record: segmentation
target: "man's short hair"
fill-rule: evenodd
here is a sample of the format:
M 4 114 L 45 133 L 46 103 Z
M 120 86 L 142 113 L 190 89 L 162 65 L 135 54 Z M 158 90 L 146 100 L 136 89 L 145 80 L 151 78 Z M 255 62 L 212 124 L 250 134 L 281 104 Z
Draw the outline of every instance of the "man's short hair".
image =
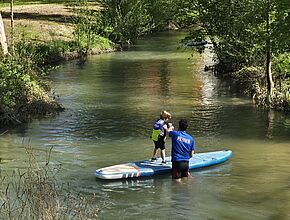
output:
M 184 131 L 188 128 L 188 123 L 186 119 L 181 119 L 179 122 L 179 130 Z

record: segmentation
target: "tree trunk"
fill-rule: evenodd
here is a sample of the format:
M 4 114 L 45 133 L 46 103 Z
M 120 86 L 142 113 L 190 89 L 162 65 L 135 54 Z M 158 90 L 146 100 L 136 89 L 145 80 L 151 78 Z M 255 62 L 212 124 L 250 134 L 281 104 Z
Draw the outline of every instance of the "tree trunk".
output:
M 266 40 L 266 70 L 265 70 L 267 82 L 267 99 L 269 106 L 272 102 L 272 93 L 274 86 L 273 78 L 271 68 L 272 59 L 271 48 L 271 40 L 270 19 L 271 19 L 270 14 L 271 10 L 271 6 L 269 1 L 267 1 L 266 22 L 267 39 Z
M 266 57 L 266 70 L 267 86 L 267 92 L 269 105 L 271 102 L 271 97 L 274 86 L 273 78 L 271 68 L 272 61 L 271 57 L 271 53 L 270 48 L 267 48 Z
M 5 32 L 4 27 L 4 25 L 1 14 L 0 12 L 0 44 L 2 48 L 3 54 L 7 54 L 8 52 L 8 47 L 7 45 Z
M 10 23 L 11 21 L 11 31 L 10 36 L 11 34 L 10 39 L 11 39 L 10 44 L 10 49 L 11 49 L 10 51 L 13 56 L 14 54 L 14 11 L 13 0 L 10 1 L 10 7 L 11 19 Z

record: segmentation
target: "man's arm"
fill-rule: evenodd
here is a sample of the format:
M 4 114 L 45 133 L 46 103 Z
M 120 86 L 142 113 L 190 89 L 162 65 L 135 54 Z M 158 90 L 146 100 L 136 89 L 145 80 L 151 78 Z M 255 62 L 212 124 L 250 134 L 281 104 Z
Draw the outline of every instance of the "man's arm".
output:
M 193 157 L 194 153 L 195 153 L 194 149 L 195 143 L 193 138 L 192 143 L 190 155 L 190 158 Z
M 174 127 L 170 122 L 166 130 L 168 133 L 169 133 L 174 130 Z M 170 135 L 169 134 L 169 136 L 170 136 Z
M 193 149 L 190 154 L 190 158 L 193 157 L 193 156 L 195 152 Z

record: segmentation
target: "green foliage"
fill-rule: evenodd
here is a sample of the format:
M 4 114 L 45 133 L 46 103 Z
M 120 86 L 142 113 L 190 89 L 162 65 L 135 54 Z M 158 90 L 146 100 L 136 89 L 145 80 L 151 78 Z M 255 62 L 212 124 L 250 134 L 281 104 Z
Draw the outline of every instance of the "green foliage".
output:
M 108 39 L 104 37 L 98 36 L 96 36 L 94 40 L 93 48 L 96 49 L 102 50 L 106 50 L 111 48 L 115 48 L 114 47 L 113 42 Z
M 74 25 L 75 23 L 74 39 L 75 48 L 82 62 L 84 62 L 86 58 L 91 51 L 96 49 L 101 50 L 111 48 L 113 48 L 113 44 L 107 39 L 106 39 L 100 35 L 105 35 L 104 33 L 106 29 L 104 26 L 104 22 L 101 14 L 99 10 L 96 10 L 90 7 L 87 0 L 79 0 L 74 6 L 74 12 L 76 13 L 76 17 L 73 20 Z
M 208 1 L 204 0 L 198 0 L 196 7 L 199 16 L 199 20 L 202 25 L 204 34 L 210 38 L 214 46 L 215 52 L 222 67 L 225 71 L 237 71 L 246 64 L 250 64 L 256 50 L 252 50 L 255 43 L 249 20 L 251 20 L 249 12 L 250 9 L 247 4 L 243 5 L 240 1 L 222 1 L 212 0 Z
M 281 86 L 281 90 L 282 94 L 284 94 L 285 99 L 288 103 L 290 106 L 290 82 L 289 80 L 287 81 L 283 81 Z
M 236 86 L 242 91 L 246 94 L 253 95 L 256 91 L 260 89 L 260 86 L 264 80 L 263 69 L 263 68 L 251 66 L 252 67 L 245 67 L 240 70 L 233 73 L 231 75 L 234 81 Z
M 197 11 L 195 8 L 196 0 L 181 0 L 179 1 L 175 1 L 171 2 L 171 8 L 174 8 L 171 19 L 172 20 L 180 25 L 179 26 L 183 27 L 187 27 L 191 26 L 197 22 Z M 172 18 L 173 16 L 173 20 Z
M 206 30 L 206 34 L 210 37 L 215 47 L 215 51 L 221 64 L 229 71 L 235 71 L 244 66 L 263 65 L 266 51 L 266 47 L 271 47 L 271 52 L 274 53 L 280 48 L 281 40 L 279 41 L 274 35 L 274 30 L 282 23 L 271 14 L 276 13 L 273 3 L 269 5 L 267 2 L 262 0 L 258 1 L 245 0 L 239 1 L 232 1 L 224 0 L 220 1 L 216 0 L 198 0 L 196 7 L 202 27 Z M 271 30 L 267 29 L 267 20 L 270 15 L 271 21 Z M 270 37 L 271 44 L 266 44 Z
M 0 95 L 1 93 L 0 99 L 2 114 L 4 110 L 6 111 L 11 109 L 12 108 L 16 105 L 17 99 L 21 99 L 22 95 L 22 90 L 23 90 L 25 86 L 23 78 L 27 80 L 27 77 L 22 75 L 23 74 L 19 74 L 19 70 L 21 69 L 21 65 L 9 65 L 9 63 L 1 63 L 0 66 L 0 75 L 1 73 L 0 82 Z
M 158 1 L 152 0 L 144 0 L 144 4 L 146 4 L 147 9 L 149 17 L 150 21 L 149 19 L 151 29 L 159 31 L 165 28 L 168 23 L 168 22 L 173 20 L 175 13 L 176 15 L 175 5 L 174 1 L 170 0 L 162 0 Z
M 45 72 L 45 66 L 48 59 L 52 60 L 53 55 L 55 60 L 60 57 L 61 48 L 59 42 L 55 42 L 50 44 L 22 40 L 14 44 L 13 56 L 3 57 L 0 63 L 0 124 L 7 123 L 13 123 L 27 120 L 31 114 L 43 114 L 54 111 L 61 108 L 57 103 L 48 96 L 47 92 L 44 88 L 45 84 L 39 80 L 39 75 Z
M 74 33 L 75 41 L 77 45 L 80 49 L 85 50 L 87 51 L 91 49 L 94 42 L 95 37 L 96 37 L 102 28 L 102 21 L 98 12 L 88 8 L 88 6 L 87 1 L 81 0 L 83 1 L 79 1 L 74 10 L 76 12 L 77 16 L 77 17 L 74 21 L 75 25 L 75 29 Z
M 130 1 L 127 1 L 127 6 L 126 4 L 124 12 L 119 18 L 119 23 L 118 28 L 117 26 L 115 30 L 120 34 L 116 35 L 116 36 L 118 40 L 122 42 L 135 43 L 138 37 L 147 32 L 149 29 L 148 23 L 149 17 L 147 13 L 146 9 L 144 5 L 141 1 L 137 0 Z
M 278 55 L 278 56 L 274 58 L 273 63 L 273 67 L 277 76 L 278 77 L 284 79 L 290 79 L 290 54 L 288 53 L 283 53 L 285 54 Z
M 3 58 L 0 62 L 0 123 L 20 122 L 27 119 L 32 115 L 40 115 L 48 113 L 52 113 L 62 109 L 55 101 L 50 98 L 44 88 L 49 89 L 39 77 L 45 73 L 50 64 L 57 64 L 61 61 L 71 57 L 76 58 L 76 52 L 82 55 L 94 48 L 101 50 L 112 48 L 111 42 L 98 34 L 103 31 L 102 22 L 99 12 L 88 8 L 87 2 L 83 0 L 76 8 L 78 16 L 76 20 L 75 41 L 68 42 L 61 40 L 56 40 L 49 42 L 39 42 L 37 37 L 31 36 L 32 33 L 22 30 L 21 39 L 15 42 L 13 48 L 10 48 L 10 56 Z
M 166 29 L 169 23 L 170 22 L 177 23 L 182 26 L 188 25 L 195 15 L 194 11 L 192 9 L 192 0 L 183 0 L 179 1 L 167 0 L 158 0 L 160 1 L 151 0 L 96 0 L 102 8 L 102 16 L 104 23 L 104 27 L 102 36 L 107 37 L 114 42 L 120 43 L 124 45 L 135 43 L 140 36 L 153 31 L 160 31 Z
M 247 75 L 248 71 L 243 71 L 249 67 L 259 68 L 264 70 L 264 75 L 260 75 L 259 88 L 267 86 L 267 94 L 269 103 L 271 106 L 271 96 L 272 94 L 276 101 L 282 97 L 277 89 L 272 93 L 273 85 L 272 71 L 276 79 L 276 83 L 283 78 L 288 77 L 289 65 L 289 59 L 282 54 L 289 53 L 290 49 L 289 27 L 290 25 L 290 2 L 286 0 L 230 0 L 196 0 L 195 9 L 198 13 L 198 21 L 202 29 L 203 38 L 209 37 L 213 45 L 218 61 L 217 70 L 221 73 L 234 73 L 245 74 L 243 78 L 252 77 L 251 75 Z M 271 64 L 274 57 L 274 68 L 271 69 Z M 190 35 L 194 38 L 196 34 Z M 283 88 L 281 81 L 280 88 Z M 257 86 L 253 85 L 253 88 Z
M 37 70 L 41 63 L 43 63 L 43 56 L 42 54 L 38 52 L 38 48 L 40 44 L 40 43 L 29 41 L 21 40 L 17 42 L 16 41 L 14 48 L 13 56 L 12 59 L 16 61 L 26 70 L 28 74 L 30 73 L 34 73 L 34 70 Z
M 75 51 L 77 46 L 76 46 L 74 42 L 69 42 L 61 40 L 53 40 L 53 41 L 46 43 L 40 43 L 36 44 L 36 53 L 39 54 L 40 60 L 39 58 L 36 62 L 38 67 L 45 66 L 51 64 L 58 64 L 61 60 L 65 59 L 66 54 Z
M 65 59 L 66 53 L 73 52 L 77 47 L 74 42 L 69 42 L 61 40 L 56 40 L 49 42 L 43 42 L 27 40 L 23 39 L 15 43 L 13 55 L 13 59 L 21 63 L 29 74 L 35 74 L 39 75 L 44 74 L 49 64 L 58 64 L 60 61 Z
M 102 8 L 102 16 L 104 23 L 105 28 L 103 34 L 103 36 L 107 37 L 114 42 L 117 42 L 123 44 L 127 44 L 134 43 L 139 36 L 145 33 L 149 30 L 149 16 L 143 0 L 117 0 L 119 1 L 111 0 L 98 0 L 98 2 Z
M 17 61 L 13 60 L 6 59 L 0 63 L 0 95 L 1 93 L 0 100 L 0 115 L 6 112 L 15 112 L 15 109 L 20 108 L 24 104 L 32 102 L 32 101 L 47 98 L 46 94 L 42 88 L 39 85 L 37 81 L 34 77 L 27 73 L 26 66 L 22 65 Z
M 274 58 L 273 63 L 273 68 L 275 72 L 275 75 L 274 75 L 276 79 L 277 88 L 279 88 L 279 90 L 283 95 L 283 99 L 289 103 L 290 103 L 290 54 L 288 53 L 284 53 Z

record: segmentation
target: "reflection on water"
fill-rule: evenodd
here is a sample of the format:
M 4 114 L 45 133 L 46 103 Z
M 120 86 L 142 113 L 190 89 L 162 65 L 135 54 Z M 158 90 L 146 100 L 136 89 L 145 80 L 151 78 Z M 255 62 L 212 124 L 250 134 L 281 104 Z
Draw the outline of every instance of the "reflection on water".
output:
M 138 45 L 130 51 L 107 54 L 93 57 L 81 68 L 73 62 L 63 65 L 51 75 L 52 84 L 66 110 L 55 117 L 36 120 L 29 124 L 12 129 L 3 134 L 4 128 L 0 132 L 0 147 L 1 169 L 10 170 L 21 166 L 26 161 L 24 146 L 30 145 L 42 152 L 53 145 L 52 161 L 56 164 L 62 164 L 61 180 L 68 181 L 76 192 L 87 193 L 95 193 L 100 203 L 105 202 L 105 207 L 100 214 L 100 219 L 269 219 L 289 219 L 290 183 L 289 164 L 290 146 L 290 116 L 275 112 L 266 112 L 256 109 L 248 99 L 229 93 L 226 85 L 210 73 L 203 71 L 204 63 L 208 58 L 178 49 L 178 41 L 185 33 L 164 33 L 140 41 Z M 145 179 L 117 181 L 95 181 L 94 170 L 109 165 L 150 158 L 153 146 L 149 138 L 152 124 L 162 109 L 167 109 L 173 113 L 173 122 L 175 126 L 180 118 L 187 118 L 190 122 L 189 133 L 195 136 L 198 152 L 226 149 L 230 149 L 235 153 L 229 162 L 209 169 L 192 172 L 193 178 L 181 185 L 171 180 L 170 174 Z M 170 140 L 167 140 L 167 155 L 170 151 Z

